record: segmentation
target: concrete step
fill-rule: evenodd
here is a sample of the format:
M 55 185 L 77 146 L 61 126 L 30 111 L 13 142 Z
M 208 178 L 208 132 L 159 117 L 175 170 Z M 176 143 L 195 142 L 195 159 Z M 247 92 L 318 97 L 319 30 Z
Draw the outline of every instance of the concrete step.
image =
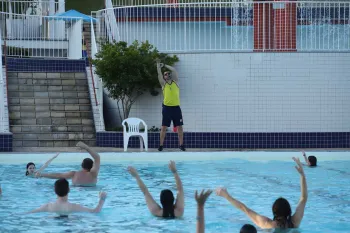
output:
M 81 111 L 91 111 L 91 104 L 57 104 L 53 105 L 47 104 L 39 104 L 41 105 L 30 104 L 22 105 L 18 103 L 16 104 L 9 104 L 9 108 L 14 109 L 20 109 L 20 111 L 24 111 L 26 108 L 28 111 L 32 111 L 32 109 L 35 109 L 35 111 Z
M 76 125 L 93 126 L 94 122 L 92 118 L 91 119 L 87 118 L 53 118 L 55 117 L 47 118 L 30 118 L 12 119 L 10 116 L 10 125 L 51 125 L 55 126 L 68 125 Z
M 8 100 L 9 105 L 16 104 L 24 105 L 28 105 L 51 104 L 90 104 L 90 100 L 89 98 L 67 97 L 50 98 L 44 97 L 36 97 L 32 98 L 26 97 L 9 97 Z
M 76 132 L 56 132 L 38 133 L 18 132 L 14 134 L 13 135 L 13 139 L 19 139 L 40 140 L 57 140 L 55 139 L 62 140 L 77 140 L 90 139 L 94 139 L 95 137 L 95 133 L 93 132 L 86 132 L 82 133 Z
M 14 139 L 13 142 L 13 147 L 75 147 L 78 142 L 81 141 L 90 146 L 96 146 L 96 140 L 94 139 L 74 140 L 64 140 L 66 139 L 58 140 L 49 140 L 51 139 L 45 140 L 38 140 L 36 139 L 32 140 L 28 140 L 22 139 L 24 140 L 18 139 Z
M 49 73 L 37 72 L 33 73 L 27 72 L 20 73 L 16 72 L 9 72 L 7 73 L 8 79 L 9 81 L 16 78 L 21 79 L 66 79 L 86 79 L 86 75 L 84 72 L 78 73 Z
M 82 85 L 75 85 L 71 84 L 63 85 L 53 85 L 49 84 L 37 85 L 24 85 L 10 84 L 12 85 L 8 85 L 8 89 L 9 93 L 15 91 L 24 91 L 31 92 L 42 92 L 61 91 L 74 91 L 87 92 L 89 91 L 89 87 L 86 83 L 86 85 L 80 84 Z
M 40 91 L 32 91 L 14 90 L 10 90 L 9 93 L 8 97 L 36 97 L 34 98 L 42 97 L 49 98 L 47 97 L 56 98 L 60 97 L 62 98 L 66 97 L 79 98 L 90 98 L 89 92 L 87 91 Z
M 81 112 L 77 111 L 73 112 L 57 111 L 37 111 L 39 112 L 33 111 L 12 111 L 10 110 L 9 114 L 9 118 L 13 120 L 19 119 L 32 118 L 82 118 L 93 119 L 93 115 L 91 111 L 83 111 Z
M 94 126 L 80 125 L 58 125 L 60 126 L 52 125 L 10 125 L 10 131 L 13 133 L 25 133 L 23 132 L 32 133 L 40 133 L 61 132 L 66 132 L 72 133 L 76 132 L 83 133 L 95 133 L 95 129 Z

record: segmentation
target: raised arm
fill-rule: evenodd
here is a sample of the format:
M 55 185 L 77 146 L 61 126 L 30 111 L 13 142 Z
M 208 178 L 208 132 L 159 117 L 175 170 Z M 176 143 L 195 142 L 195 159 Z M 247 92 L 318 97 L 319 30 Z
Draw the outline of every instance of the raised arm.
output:
M 306 165 L 308 165 L 309 167 L 310 164 L 307 157 L 305 152 L 303 151 L 302 150 L 303 155 Z
M 196 221 L 197 219 L 196 229 L 196 233 L 204 233 L 205 231 L 205 227 L 204 210 L 204 206 L 207 199 L 211 194 L 213 192 L 210 190 L 208 190 L 204 192 L 204 190 L 203 189 L 199 196 L 197 190 L 195 193 L 195 198 L 197 202 L 197 214 Z
M 169 69 L 172 73 L 172 79 L 176 82 L 178 82 L 178 74 L 175 68 L 171 66 L 167 65 L 164 65 L 165 67 Z
M 57 158 L 60 153 L 56 153 L 53 157 L 46 162 L 45 163 L 41 168 L 40 166 L 40 168 L 37 172 L 41 173 L 39 172 L 41 172 L 48 167 L 49 164 L 56 158 Z
M 176 217 L 180 217 L 183 215 L 184 211 L 184 192 L 182 183 L 177 171 L 176 166 L 174 161 L 170 161 L 169 164 L 169 168 L 174 175 L 175 181 L 176 181 L 177 191 L 177 196 L 175 206 L 175 215 Z
M 85 150 L 93 157 L 94 161 L 93 166 L 90 171 L 90 173 L 93 173 L 97 178 L 100 168 L 100 155 L 95 151 L 87 145 L 86 144 L 82 142 L 78 142 L 77 145 L 77 147 L 81 147 L 80 148 Z
M 147 188 L 139 176 L 135 168 L 134 168 L 130 166 L 128 168 L 129 173 L 135 178 L 139 187 L 143 193 L 144 194 L 147 206 L 150 212 L 155 216 L 161 217 L 162 215 L 162 210 L 160 206 L 156 203 L 152 196 L 149 192 Z
M 78 204 L 73 204 L 71 211 L 72 212 L 84 212 L 95 213 L 99 213 L 101 210 L 105 202 L 107 195 L 105 192 L 100 192 L 99 197 L 100 198 L 99 201 L 98 205 L 94 208 L 89 208 L 82 206 Z
M 59 179 L 63 178 L 65 179 L 69 179 L 73 178 L 74 174 L 75 176 L 75 171 L 69 171 L 71 172 L 61 173 L 45 173 L 47 174 L 39 173 L 40 172 L 35 173 L 35 177 L 39 178 L 43 177 L 44 178 L 55 179 Z
M 160 60 L 161 59 L 156 59 L 156 65 L 157 69 L 158 77 L 159 82 L 162 87 L 165 85 L 165 81 L 163 77 L 163 75 L 161 69 L 163 65 Z
M 293 159 L 297 164 L 296 168 L 300 175 L 301 195 L 300 199 L 295 212 L 293 216 L 292 217 L 292 221 L 294 225 L 296 228 L 299 227 L 300 224 L 304 215 L 304 212 L 306 204 L 308 197 L 307 186 L 306 179 L 302 165 L 299 159 L 293 157 Z
M 275 227 L 274 226 L 273 221 L 267 217 L 257 214 L 257 213 L 249 208 L 244 204 L 230 196 L 226 189 L 224 188 L 219 188 L 216 190 L 216 194 L 219 196 L 223 197 L 227 200 L 234 206 L 238 209 L 245 213 L 256 225 L 263 229 L 267 229 Z

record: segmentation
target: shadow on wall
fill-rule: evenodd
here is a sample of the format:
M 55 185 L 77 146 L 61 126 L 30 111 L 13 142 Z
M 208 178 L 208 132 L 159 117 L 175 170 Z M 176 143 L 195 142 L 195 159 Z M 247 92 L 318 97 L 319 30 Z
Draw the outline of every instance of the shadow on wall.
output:
M 114 100 L 108 96 L 108 94 L 104 92 L 103 99 L 103 111 L 105 124 L 105 128 L 108 129 L 116 128 L 121 125 L 122 120 L 121 119 L 119 116 L 118 108 L 117 107 Z

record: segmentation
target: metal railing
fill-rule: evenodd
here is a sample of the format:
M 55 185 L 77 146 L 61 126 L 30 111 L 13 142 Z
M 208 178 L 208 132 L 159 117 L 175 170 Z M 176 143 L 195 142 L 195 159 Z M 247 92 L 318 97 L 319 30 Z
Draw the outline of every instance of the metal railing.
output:
M 13 14 L 1 12 L 0 15 L 0 28 L 2 36 L 2 41 L 7 43 L 7 56 L 32 57 L 69 58 L 69 48 L 70 40 L 74 39 L 78 39 L 81 45 L 81 39 L 77 38 L 73 38 L 71 29 L 69 30 L 71 26 L 82 18 L 68 18 L 52 16 L 25 15 L 19 14 Z
M 282 1 L 278 2 L 270 1 L 253 2 L 249 1 L 233 1 L 229 2 L 210 2 L 208 7 L 205 2 L 191 3 L 177 3 L 115 7 L 114 11 L 117 25 L 111 25 L 108 21 L 103 19 L 111 9 L 104 9 L 97 13 L 100 31 L 99 37 L 111 41 L 110 33 L 106 28 L 111 28 L 117 31 L 118 36 L 116 40 L 131 43 L 135 40 L 143 41 L 147 40 L 163 52 L 197 52 L 264 51 L 339 52 L 350 52 L 350 2 L 316 1 Z
M 10 0 L 12 1 L 6 0 L 0 0 L 0 12 L 12 13 L 16 14 L 37 15 L 43 15 L 41 16 L 49 15 L 54 15 L 59 9 L 59 0 L 35 0 L 37 1 L 29 0 L 23 0 L 19 1 L 15 0 L 16 1 Z
M 164 5 L 168 4 L 171 7 L 182 7 L 187 3 L 196 3 L 198 7 L 204 7 L 215 6 L 217 2 L 218 3 L 225 4 L 225 2 L 228 6 L 234 1 L 230 0 L 210 0 L 212 1 L 204 0 L 113 0 L 113 6 L 117 7 L 118 6 L 131 6 L 152 5 Z M 235 0 L 234 2 L 243 4 L 248 1 L 244 0 Z

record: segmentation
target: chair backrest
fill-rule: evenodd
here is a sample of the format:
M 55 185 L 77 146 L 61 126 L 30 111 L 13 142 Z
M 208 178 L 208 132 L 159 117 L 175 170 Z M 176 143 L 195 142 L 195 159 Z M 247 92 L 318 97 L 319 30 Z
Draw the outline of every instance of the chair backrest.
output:
M 141 122 L 143 124 L 145 128 L 145 132 L 147 132 L 147 126 L 145 122 L 141 119 L 137 118 L 126 118 L 122 123 L 123 127 L 123 131 L 126 132 L 128 127 L 128 133 L 132 133 L 136 132 L 136 133 L 140 132 L 140 126 Z M 127 128 L 126 126 L 127 123 Z

